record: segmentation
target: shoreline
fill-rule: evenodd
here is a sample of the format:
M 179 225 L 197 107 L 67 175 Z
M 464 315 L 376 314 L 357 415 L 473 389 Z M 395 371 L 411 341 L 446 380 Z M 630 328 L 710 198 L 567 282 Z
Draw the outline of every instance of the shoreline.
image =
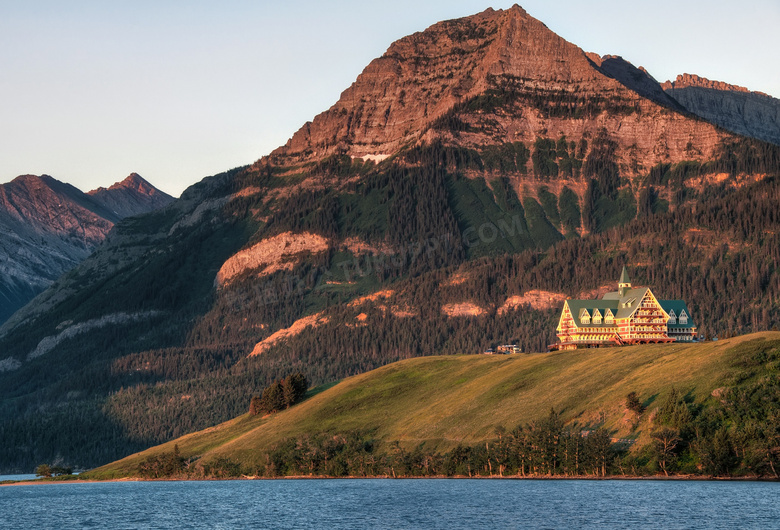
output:
M 365 476 L 347 476 L 343 477 L 300 475 L 301 476 L 267 477 L 247 476 L 227 478 L 190 478 L 186 477 L 149 479 L 134 477 L 129 477 L 109 479 L 86 479 L 52 480 L 37 479 L 33 480 L 11 481 L 0 483 L 0 487 L 11 486 L 34 486 L 58 484 L 81 484 L 127 482 L 211 482 L 234 481 L 272 481 L 295 480 L 427 480 L 491 480 L 546 481 L 569 480 L 598 481 L 657 481 L 661 482 L 674 481 L 729 482 L 780 482 L 779 478 L 763 477 L 721 477 L 688 475 L 664 476 L 643 476 L 619 475 L 603 477 L 599 476 L 478 476 L 471 477 L 465 476 L 448 476 L 444 475 L 424 476 L 395 477 L 387 475 Z

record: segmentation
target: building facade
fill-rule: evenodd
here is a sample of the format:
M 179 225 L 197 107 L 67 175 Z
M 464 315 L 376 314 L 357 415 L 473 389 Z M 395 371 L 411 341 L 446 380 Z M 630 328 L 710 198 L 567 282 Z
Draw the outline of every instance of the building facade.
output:
M 557 326 L 558 344 L 551 345 L 550 349 L 570 349 L 637 344 L 679 342 L 691 342 L 696 340 L 697 329 L 686 304 L 683 300 L 658 300 L 649 287 L 633 288 L 625 266 L 618 282 L 618 291 L 606 293 L 600 300 L 566 300 Z

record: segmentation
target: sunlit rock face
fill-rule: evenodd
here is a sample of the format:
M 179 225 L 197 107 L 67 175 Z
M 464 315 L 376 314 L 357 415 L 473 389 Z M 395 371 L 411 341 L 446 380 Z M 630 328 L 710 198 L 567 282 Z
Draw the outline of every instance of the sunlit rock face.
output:
M 441 140 L 445 144 L 476 147 L 505 142 L 532 142 L 540 136 L 578 141 L 605 132 L 618 144 L 617 157 L 639 173 L 661 162 L 710 158 L 724 136 L 714 125 L 685 114 L 681 106 L 666 94 L 649 74 L 618 57 L 591 55 L 550 31 L 546 26 L 517 6 L 506 10 L 489 10 L 474 16 L 437 23 L 426 30 L 398 40 L 383 55 L 371 62 L 333 106 L 304 125 L 286 144 L 273 152 L 269 160 L 280 163 L 314 160 L 337 153 L 372 160 L 384 158 L 411 144 Z M 458 123 L 461 130 L 453 130 L 452 123 Z

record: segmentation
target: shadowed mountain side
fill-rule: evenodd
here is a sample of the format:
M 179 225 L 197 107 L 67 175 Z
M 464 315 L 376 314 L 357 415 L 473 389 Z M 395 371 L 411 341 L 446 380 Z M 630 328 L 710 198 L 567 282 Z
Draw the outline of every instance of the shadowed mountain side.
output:
M 697 115 L 730 131 L 780 145 L 780 100 L 760 92 L 752 92 L 745 88 L 684 73 L 673 82 L 666 81 L 663 85 L 664 90 L 690 112 Z
M 108 189 L 101 189 L 85 194 L 73 186 L 59 181 L 49 176 L 23 175 L 0 187 L 0 270 L 3 274 L 0 280 L 0 323 L 4 322 L 17 310 L 50 285 L 56 278 L 82 261 L 103 241 L 116 222 L 125 217 L 148 212 L 170 203 L 174 199 L 156 189 L 135 173 Z
M 661 105 L 680 112 L 685 112 L 685 108 L 673 98 L 663 91 L 659 83 L 643 68 L 638 68 L 621 57 L 609 55 L 602 57 L 592 53 L 586 54 L 602 73 L 617 80 L 627 88 Z

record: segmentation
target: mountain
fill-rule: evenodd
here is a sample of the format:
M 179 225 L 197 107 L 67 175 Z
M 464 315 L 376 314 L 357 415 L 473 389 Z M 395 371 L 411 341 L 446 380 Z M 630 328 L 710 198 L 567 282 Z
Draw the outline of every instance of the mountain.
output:
M 136 173 L 132 173 L 126 179 L 111 186 L 107 189 L 100 187 L 88 193 L 93 199 L 116 216 L 117 220 L 159 209 L 171 203 L 174 198 L 156 188 Z
M 472 353 L 497 344 L 518 343 L 524 351 L 543 351 L 553 340 L 562 301 L 568 297 L 589 298 L 612 287 L 626 264 L 636 285 L 648 285 L 663 299 L 685 299 L 702 334 L 719 337 L 780 326 L 780 217 L 780 147 L 729 132 L 679 107 L 647 73 L 620 58 L 588 54 L 555 34 L 518 7 L 440 23 L 393 43 L 383 56 L 371 62 L 335 105 L 303 126 L 285 145 L 254 163 L 203 179 L 164 209 L 119 221 L 99 249 L 0 326 L 0 468 L 30 469 L 44 461 L 91 467 L 238 416 L 261 387 L 299 370 L 319 386 L 399 360 L 435 354 Z
M 780 100 L 763 93 L 750 91 L 747 88 L 718 81 L 714 81 L 688 73 L 677 76 L 676 81 L 666 81 L 662 86 L 664 91 L 689 111 L 730 131 L 780 145 Z
M 0 268 L 3 273 L 0 283 L 0 323 L 53 283 L 59 276 L 85 259 L 105 238 L 116 222 L 125 217 L 148 212 L 170 203 L 173 198 L 155 188 L 135 173 L 108 189 L 100 188 L 86 194 L 71 185 L 60 182 L 49 176 L 23 175 L 6 184 L 0 185 Z
M 99 478 L 178 476 L 196 478 L 235 476 L 336 475 L 498 475 L 533 474 L 600 475 L 603 463 L 613 475 L 662 473 L 777 476 L 780 453 L 765 450 L 780 441 L 777 426 L 772 424 L 771 409 L 756 408 L 750 398 L 776 399 L 779 388 L 763 383 L 777 376 L 776 360 L 780 357 L 780 333 L 774 332 L 698 344 L 646 346 L 597 350 L 585 356 L 580 352 L 501 356 L 438 356 L 401 361 L 343 381 L 330 388 L 313 390 L 307 401 L 273 414 L 244 415 L 217 426 L 179 438 L 84 474 L 86 479 Z M 601 429 L 606 430 L 613 449 L 625 453 L 619 461 L 594 462 L 590 441 L 596 439 Z M 672 430 L 675 447 L 668 453 L 669 466 L 651 447 L 663 429 Z M 546 438 L 550 409 L 556 410 L 558 436 Z M 180 455 L 179 467 L 168 465 L 176 449 Z M 741 448 L 733 457 L 727 449 L 733 444 Z M 752 426 L 740 413 L 751 410 Z M 744 431 L 753 428 L 753 434 L 743 442 Z M 636 397 L 633 406 L 627 398 L 632 391 Z
M 648 76 L 644 90 L 631 77 L 640 71 L 618 57 L 600 57 L 587 53 L 550 31 L 546 26 L 517 6 L 505 11 L 488 10 L 472 17 L 442 22 L 394 43 L 383 56 L 371 62 L 335 105 L 306 124 L 284 146 L 270 154 L 272 163 L 313 160 L 335 153 L 381 161 L 407 145 L 422 141 L 430 144 L 438 140 L 463 147 L 480 148 L 498 143 L 521 141 L 530 145 L 541 136 L 577 142 L 605 133 L 616 145 L 616 159 L 634 172 L 646 171 L 657 164 L 684 159 L 705 160 L 711 158 L 720 141 L 726 137 L 708 122 L 691 120 L 677 112 L 681 108 Z

